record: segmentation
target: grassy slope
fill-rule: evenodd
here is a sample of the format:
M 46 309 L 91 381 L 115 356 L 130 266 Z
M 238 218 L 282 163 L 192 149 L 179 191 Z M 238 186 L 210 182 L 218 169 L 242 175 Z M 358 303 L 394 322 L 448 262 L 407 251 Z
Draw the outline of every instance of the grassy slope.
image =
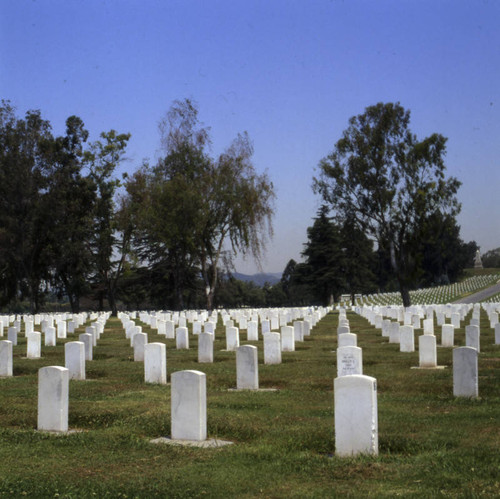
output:
M 330 314 L 314 329 L 312 337 L 297 346 L 297 352 L 283 354 L 283 363 L 278 366 L 264 366 L 260 341 L 260 387 L 279 387 L 279 392 L 227 392 L 235 383 L 235 353 L 223 352 L 222 329 L 215 346 L 216 363 L 198 365 L 195 340 L 190 351 L 176 351 L 172 340 L 167 340 L 168 373 L 182 369 L 199 369 L 208 375 L 208 436 L 235 441 L 235 445 L 219 449 L 193 449 L 148 444 L 149 439 L 170 434 L 170 387 L 143 384 L 143 365 L 132 361 L 132 351 L 117 320 L 111 320 L 95 351 L 95 360 L 87 364 L 87 381 L 70 382 L 70 427 L 86 430 L 72 435 L 56 437 L 36 432 L 37 369 L 45 365 L 63 365 L 63 346 L 44 348 L 42 360 L 25 360 L 25 338 L 15 347 L 14 378 L 0 379 L 0 496 L 67 497 L 331 497 L 342 495 L 350 497 L 403 495 L 407 497 L 464 496 L 500 496 L 500 445 L 499 346 L 493 346 L 493 336 L 483 311 L 482 321 L 479 387 L 480 400 L 459 400 L 452 397 L 452 369 L 425 371 L 409 369 L 418 364 L 418 353 L 402 354 L 363 319 L 349 313 L 352 332 L 358 333 L 358 343 L 363 349 L 364 373 L 378 379 L 380 456 L 345 459 L 334 458 L 333 379 L 336 374 L 335 358 L 337 314 Z M 438 349 L 438 364 L 451 366 L 451 349 Z M 464 330 L 456 331 L 456 345 L 464 345 Z M 161 340 L 150 332 L 149 341 Z
M 464 280 L 471 277 L 479 275 L 485 275 L 496 274 L 500 273 L 500 268 L 486 268 L 478 269 L 472 268 L 468 268 L 464 270 L 464 276 L 462 280 Z

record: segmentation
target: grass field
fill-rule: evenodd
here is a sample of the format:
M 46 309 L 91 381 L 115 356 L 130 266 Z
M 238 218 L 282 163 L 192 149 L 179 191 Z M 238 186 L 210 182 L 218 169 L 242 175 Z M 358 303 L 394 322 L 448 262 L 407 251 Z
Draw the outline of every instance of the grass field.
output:
M 320 497 L 500 497 L 500 346 L 494 346 L 494 334 L 483 311 L 481 318 L 481 353 L 479 359 L 479 400 L 455 399 L 452 395 L 451 349 L 438 349 L 438 364 L 449 366 L 443 370 L 412 370 L 418 363 L 418 352 L 404 354 L 364 320 L 350 312 L 347 317 L 363 351 L 364 373 L 378 379 L 379 457 L 335 458 L 333 384 L 336 373 L 335 360 L 337 313 L 327 315 L 295 352 L 284 353 L 282 365 L 264 366 L 262 355 L 262 342 L 258 342 L 260 386 L 280 388 L 278 392 L 228 392 L 236 384 L 235 353 L 221 351 L 225 346 L 222 325 L 218 325 L 214 364 L 197 364 L 196 340 L 192 335 L 190 351 L 176 351 L 174 340 L 162 339 L 143 325 L 151 341 L 166 341 L 168 375 L 177 370 L 196 369 L 207 374 L 208 435 L 235 442 L 232 446 L 215 449 L 199 449 L 149 444 L 150 439 L 170 435 L 170 386 L 145 385 L 142 363 L 133 362 L 133 352 L 117 319 L 110 319 L 94 353 L 94 360 L 87 363 L 87 381 L 70 381 L 69 428 L 83 431 L 63 436 L 54 436 L 35 431 L 37 416 L 37 373 L 40 366 L 65 364 L 62 339 L 57 347 L 42 347 L 42 360 L 25 360 L 26 344 L 23 336 L 14 350 L 14 377 L 0 379 L 0 497 L 140 497 L 238 497 L 297 498 Z M 463 328 L 455 331 L 455 345 L 465 345 Z

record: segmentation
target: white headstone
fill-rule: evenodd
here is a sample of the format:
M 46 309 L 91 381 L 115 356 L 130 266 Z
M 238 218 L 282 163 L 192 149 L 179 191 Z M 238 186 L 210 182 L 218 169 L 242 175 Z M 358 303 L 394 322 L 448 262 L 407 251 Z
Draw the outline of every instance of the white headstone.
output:
M 295 351 L 295 343 L 294 328 L 291 326 L 281 326 L 281 350 L 284 352 L 288 352 Z
M 142 333 L 136 333 L 133 337 L 134 361 L 139 362 L 144 361 L 144 352 L 145 346 L 148 342 L 148 334 L 140 332 Z
M 204 332 L 209 333 L 215 336 L 215 325 L 213 322 L 209 321 L 207 322 L 205 322 L 203 327 L 204 331 Z
M 465 331 L 466 345 L 467 346 L 474 348 L 480 353 L 480 340 L 479 327 L 475 325 L 470 325 L 465 327 Z
M 192 370 L 174 372 L 171 376 L 171 425 L 172 439 L 201 441 L 206 440 L 207 436 L 206 391 L 206 377 L 204 373 Z
M 85 360 L 90 361 L 93 359 L 93 339 L 91 334 L 87 333 L 83 333 L 79 335 L 79 341 L 84 343 L 85 347 Z
M 427 368 L 433 367 L 437 367 L 436 337 L 432 335 L 420 335 L 419 338 L 419 366 Z
M 62 321 L 62 320 L 57 322 L 57 338 L 63 339 L 67 338 L 67 325 L 66 321 Z
M 389 330 L 391 323 L 392 322 L 388 319 L 384 319 L 382 322 L 382 336 L 385 337 L 389 337 Z
M 337 335 L 343 334 L 350 333 L 350 326 L 348 325 L 339 325 L 337 329 Z
M 257 321 L 248 321 L 247 324 L 247 340 L 250 341 L 258 341 L 258 325 Z
M 198 363 L 213 363 L 213 334 L 204 332 L 203 333 L 199 333 L 198 338 Z
M 17 346 L 17 341 L 18 333 L 16 328 L 14 327 L 9 327 L 8 330 L 8 336 L 7 334 L 8 341 L 10 341 L 11 342 L 13 346 Z
M 389 329 L 389 343 L 396 343 L 394 344 L 400 343 L 400 334 L 401 336 L 400 330 L 400 326 L 399 322 L 391 322 L 391 323 L 388 329 Z
M 441 327 L 441 345 L 444 347 L 453 347 L 454 345 L 454 326 L 451 324 L 443 324 Z
M 414 328 L 410 325 L 405 325 L 400 327 L 400 352 L 404 352 L 406 353 L 415 351 Z
M 185 327 L 178 327 L 176 330 L 176 347 L 178 350 L 181 349 L 189 349 L 189 342 L 188 329 Z
M 166 347 L 165 343 L 149 343 L 144 346 L 144 362 L 145 382 L 147 383 L 162 384 L 167 384 L 167 370 Z
M 41 333 L 37 332 L 32 332 L 27 334 L 27 358 L 34 359 L 41 357 Z
M 348 457 L 360 454 L 378 455 L 378 424 L 376 379 L 368 376 L 360 375 L 350 375 L 336 378 L 334 382 L 335 412 L 335 452 L 337 456 Z
M 88 334 L 90 334 L 92 336 L 92 340 L 93 346 L 96 346 L 97 344 L 97 331 L 95 327 L 93 326 L 87 326 L 85 329 L 85 333 Z
M 279 333 L 267 333 L 264 337 L 263 345 L 264 353 L 264 364 L 281 364 L 281 344 L 280 346 L 281 339 Z
M 362 349 L 356 346 L 342 346 L 337 349 L 337 377 L 352 375 L 363 375 L 362 362 Z
M 43 431 L 66 432 L 68 428 L 69 381 L 69 373 L 68 369 L 58 366 L 49 366 L 39 369 L 38 376 L 38 418 L 37 429 Z
M 239 330 L 238 328 L 233 326 L 234 327 L 227 327 L 226 330 L 226 350 L 229 351 L 236 351 L 240 344 L 239 339 Z
M 198 335 L 201 333 L 202 329 L 202 323 L 199 321 L 194 321 L 193 324 L 193 335 Z
M 175 325 L 174 321 L 168 320 L 166 321 L 165 322 L 165 335 L 167 339 L 174 339 L 175 337 Z
M 348 346 L 357 346 L 357 335 L 353 333 L 344 333 L 338 335 L 338 348 L 340 348 Z
M 236 352 L 237 387 L 238 391 L 242 389 L 256 390 L 259 388 L 258 367 L 258 351 L 256 346 L 249 345 L 239 346 Z
M 424 319 L 423 323 L 424 325 L 424 334 L 430 334 L 434 335 L 434 322 L 432 318 L 428 318 L 430 319 Z
M 413 316 L 412 314 L 412 325 L 414 329 L 420 329 L 421 327 L 421 320 L 419 315 L 418 314 L 414 314 Z
M 85 343 L 78 341 L 74 341 L 65 343 L 65 366 L 68 370 L 70 379 L 85 380 L 86 376 L 85 365 Z
M 55 327 L 51 326 L 47 326 L 45 330 L 45 346 L 56 346 L 56 331 Z
M 264 334 L 270 332 L 271 332 L 270 321 L 268 320 L 262 320 L 261 325 L 261 330 L 262 334 Z
M 295 341 L 304 341 L 303 326 L 303 321 L 296 321 L 293 323 L 294 331 L 294 335 Z
M 469 347 L 462 347 L 453 349 L 453 395 L 457 397 L 478 397 L 478 352 L 475 348 Z
M 11 341 L 7 340 L 2 340 L 0 343 L 0 377 L 11 377 L 13 374 L 13 345 Z

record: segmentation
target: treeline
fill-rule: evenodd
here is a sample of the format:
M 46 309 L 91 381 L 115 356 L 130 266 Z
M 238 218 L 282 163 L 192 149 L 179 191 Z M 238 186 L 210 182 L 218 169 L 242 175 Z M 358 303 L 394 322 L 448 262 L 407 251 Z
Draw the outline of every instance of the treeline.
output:
M 380 248 L 376 248 L 373 242 L 350 219 L 340 223 L 328 214 L 328 207 L 322 206 L 319 210 L 312 226 L 307 229 L 307 238 L 302 255 L 304 262 L 289 261 L 278 284 L 259 287 L 254 284 L 230 279 L 221 287 L 222 301 L 232 307 L 244 305 L 277 307 L 282 306 L 298 306 L 312 304 L 323 305 L 338 301 L 341 295 L 349 295 L 354 301 L 354 295 L 378 292 L 392 292 L 400 290 L 390 262 L 390 255 Z M 463 242 L 460 237 L 460 229 L 453 217 L 432 217 L 432 224 L 427 224 L 428 235 L 420 234 L 415 253 L 419 255 L 419 263 L 414 268 L 410 289 L 450 284 L 462 277 L 464 269 L 472 266 L 477 248 L 476 242 Z M 489 254 L 485 254 L 483 261 L 489 262 Z
M 80 118 L 71 115 L 66 122 L 66 133 L 62 136 L 55 136 L 48 121 L 42 118 L 40 111 L 28 111 L 22 119 L 18 117 L 9 102 L 3 101 L 0 110 L 0 307 L 7 310 L 39 311 L 47 301 L 69 301 L 72 312 L 78 312 L 84 302 L 85 308 L 111 309 L 115 315 L 120 301 L 127 308 L 158 308 L 213 307 L 218 285 L 223 281 L 218 271 L 220 267 L 230 268 L 232 257 L 237 253 L 252 253 L 257 259 L 270 232 L 274 197 L 273 185 L 265 174 L 258 174 L 251 163 L 252 145 L 247 134 L 240 134 L 224 152 L 214 159 L 208 153 L 210 138 L 208 131 L 199 121 L 197 108 L 190 100 L 175 101 L 160 125 L 162 153 L 156 164 L 143 164 L 129 176 L 118 179 L 115 170 L 124 159 L 130 135 L 112 131 L 102 133 L 98 141 L 87 143 L 89 134 Z
M 257 174 L 252 163 L 253 147 L 247 133 L 239 134 L 223 153 L 211 157 L 209 129 L 199 121 L 197 107 L 189 100 L 175 101 L 159 124 L 161 151 L 154 165 L 146 162 L 118 180 L 116 170 L 125 157 L 130 134 L 104 131 L 96 142 L 88 142 L 89 134 L 79 116 L 68 117 L 65 134 L 57 137 L 39 111 L 29 111 L 20 119 L 8 101 L 0 106 L 0 309 L 37 312 L 49 302 L 68 302 L 73 313 L 85 309 L 111 309 L 115 315 L 119 305 L 129 309 L 164 309 L 329 304 L 341 295 L 400 290 L 405 306 L 410 304 L 409 289 L 456 282 L 464 268 L 471 265 L 478 245 L 461 241 L 456 216 L 461 208 L 455 195 L 461 182 L 444 174 L 445 138 L 437 133 L 419 141 L 409 129 L 410 113 L 397 104 L 376 104 L 352 119 L 330 155 L 320 161 L 318 178 L 313 179 L 314 188 L 324 201 L 307 233 L 302 262 L 289 261 L 278 284 L 261 287 L 231 278 L 232 260 L 236 254 L 250 254 L 258 260 L 272 231 L 274 187 L 266 174 Z M 485 255 L 484 264 L 498 260 L 498 250 Z

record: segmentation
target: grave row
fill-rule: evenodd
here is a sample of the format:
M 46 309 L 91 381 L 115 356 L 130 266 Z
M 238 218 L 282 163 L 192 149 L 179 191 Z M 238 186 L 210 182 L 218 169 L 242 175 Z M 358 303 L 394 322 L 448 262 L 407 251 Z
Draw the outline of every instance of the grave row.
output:
M 466 346 L 453 349 L 453 395 L 459 397 L 478 397 L 478 365 L 479 343 L 479 326 L 466 326 Z M 357 336 L 350 332 L 349 323 L 345 315 L 345 311 L 341 310 L 339 315 L 337 359 L 337 373 L 338 377 L 351 374 L 362 374 L 362 349 L 357 346 Z M 419 369 L 436 369 L 440 367 L 437 363 L 436 337 L 429 330 L 418 337 L 419 355 Z M 400 343 L 400 352 L 414 352 L 414 326 L 399 326 L 398 321 L 386 326 L 386 334 L 381 327 L 382 336 L 389 336 L 389 343 Z M 443 325 L 443 340 L 445 336 L 445 331 L 449 330 L 452 341 L 446 340 L 444 346 L 453 347 L 453 325 Z M 495 324 L 498 331 L 497 339 L 500 340 L 500 324 Z
M 106 317 L 98 322 L 103 327 L 89 326 L 79 340 L 65 343 L 65 366 L 50 366 L 39 369 L 38 408 L 38 429 L 43 431 L 68 432 L 69 379 L 85 380 L 85 360 L 92 360 L 92 349 L 97 343 L 104 328 Z M 206 441 L 206 375 L 198 371 L 178 371 L 171 375 L 172 440 Z M 375 451 L 379 446 L 373 442 L 373 427 L 367 430 L 363 416 L 353 427 L 353 417 L 344 418 L 346 407 L 357 405 L 363 391 L 370 395 L 371 412 L 376 415 L 376 384 L 374 379 L 364 376 L 344 376 L 342 380 L 335 380 L 336 402 L 335 410 L 339 455 Z M 244 321 L 244 317 L 238 318 L 239 326 L 246 326 L 248 340 L 259 339 L 259 331 L 254 329 L 253 323 L 260 325 L 260 334 L 263 340 L 264 362 L 270 364 L 280 363 L 282 351 L 294 352 L 296 341 L 304 341 L 316 323 L 329 311 L 323 309 L 310 314 L 289 313 L 278 316 L 260 316 L 255 320 Z M 162 343 L 147 343 L 147 336 L 128 314 L 122 314 L 121 318 L 126 336 L 134 349 L 134 360 L 145 362 L 145 382 L 166 383 L 166 345 Z M 236 351 L 236 390 L 259 390 L 257 347 L 252 345 L 239 346 L 239 329 L 234 326 L 234 320 L 229 314 L 224 317 L 227 350 Z M 183 325 L 183 317 L 140 314 L 140 319 L 167 337 L 176 321 L 179 327 L 174 327 L 174 336 L 177 348 L 189 348 L 188 328 Z M 215 335 L 215 320 L 209 320 L 201 325 L 200 330 L 195 324 L 198 319 L 191 315 L 193 334 L 198 334 L 199 363 L 213 361 L 213 342 Z M 0 341 L 0 364 L 9 364 L 12 372 L 12 341 Z M 42 333 L 28 332 L 28 350 L 38 351 L 32 358 L 37 358 Z M 340 431 L 344 419 L 350 422 L 344 429 L 349 432 L 355 432 L 356 447 L 348 443 L 352 438 Z M 51 326 L 44 326 L 45 335 L 51 337 Z M 370 436 L 370 445 L 360 444 L 366 438 L 361 435 Z M 305 320 L 294 320 L 292 325 L 279 325 L 300 317 Z M 280 327 L 279 332 L 273 332 L 272 327 Z M 4 354 L 11 359 L 4 362 Z M 39 343 L 33 348 L 35 338 Z
M 441 303 L 448 303 L 457 299 L 457 297 L 474 292 L 497 283 L 499 278 L 499 274 L 488 274 L 490 275 L 474 276 L 469 278 L 459 283 L 428 288 L 424 288 L 410 292 L 411 301 L 416 304 Z M 363 295 L 356 299 L 356 304 L 360 306 L 367 305 L 379 305 L 402 304 L 402 300 L 399 292 L 390 292 L 386 293 L 379 293 L 367 295 Z
M 337 360 L 337 377 L 334 382 L 336 453 L 342 455 L 378 452 L 378 436 L 376 379 L 363 375 L 361 350 L 357 345 L 356 335 L 350 333 L 345 310 L 341 310 L 339 316 Z M 263 342 L 265 363 L 280 363 L 281 351 L 294 351 L 295 341 L 303 341 L 317 322 L 327 313 L 328 309 L 313 311 L 308 309 L 302 312 L 266 313 L 253 318 L 249 310 L 236 317 L 230 313 L 221 314 L 226 334 L 226 350 L 236 351 L 236 389 L 258 390 L 257 347 L 251 345 L 239 346 L 239 329 L 247 329 L 247 340 L 258 339 L 259 324 Z M 180 315 L 161 313 L 120 314 L 125 333 L 134 349 L 134 360 L 145 362 L 145 382 L 166 384 L 166 347 L 164 343 L 147 343 L 147 336 L 135 322 L 137 317 L 159 333 L 176 340 L 176 348 L 189 348 L 187 321 L 191 323 L 193 334 L 198 335 L 198 358 L 200 363 L 213 361 L 213 343 L 218 314 L 212 315 L 196 313 Z M 84 358 L 92 358 L 92 348 L 100 337 L 107 317 L 102 317 L 99 321 L 103 328 L 92 325 L 79 338 L 84 341 L 65 343 L 66 368 L 51 366 L 39 374 L 39 430 L 67 431 L 67 390 L 65 383 L 70 379 L 85 379 Z M 204 373 L 197 371 L 180 371 L 171 375 L 172 389 L 172 439 L 206 441 L 206 383 Z M 477 396 L 477 357 L 479 343 L 477 334 L 477 348 L 467 347 L 455 349 L 453 357 L 454 369 L 454 396 Z M 405 331 L 413 333 L 417 315 L 419 320 L 424 319 L 424 333 L 419 339 L 419 350 L 423 352 L 419 367 L 433 367 L 431 351 L 435 346 L 435 339 L 429 318 L 435 312 L 415 310 L 403 311 L 403 321 L 411 320 L 412 325 L 402 325 L 397 336 L 395 325 L 384 329 L 395 342 L 406 343 L 403 339 Z M 361 315 L 365 314 L 377 324 L 381 315 L 380 329 L 383 335 L 384 315 L 370 307 L 364 307 L 357 310 Z M 12 342 L 6 341 L 0 349 L 0 366 L 4 365 L 4 350 L 12 349 Z M 390 308 L 383 311 L 388 316 L 395 315 L 399 318 L 400 311 Z M 493 306 L 489 311 L 491 321 L 499 310 Z M 280 332 L 272 332 L 272 325 L 280 327 Z M 295 318 L 292 326 L 282 325 Z M 474 315 L 478 309 L 474 307 L 473 320 L 479 320 Z M 53 401 L 53 397 L 62 397 L 66 399 Z M 405 312 L 412 312 L 412 317 L 405 316 Z M 233 326 L 236 319 L 240 328 Z M 254 330 L 253 322 L 257 323 L 257 331 Z M 446 319 L 448 311 L 442 311 Z M 472 328 L 480 328 L 473 323 Z

